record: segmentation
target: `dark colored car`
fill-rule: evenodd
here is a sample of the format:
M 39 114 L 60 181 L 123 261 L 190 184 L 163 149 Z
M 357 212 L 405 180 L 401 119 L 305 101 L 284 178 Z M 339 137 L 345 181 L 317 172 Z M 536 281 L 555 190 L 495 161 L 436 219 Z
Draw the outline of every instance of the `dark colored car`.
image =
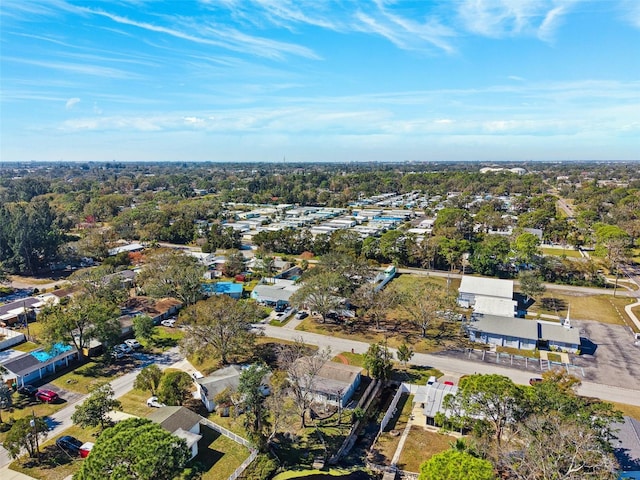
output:
M 529 384 L 533 386 L 534 385 L 542 382 L 544 380 L 541 378 L 530 378 L 529 383 Z
M 58 394 L 50 390 L 38 390 L 35 395 L 36 398 L 41 401 L 46 403 L 50 403 L 54 402 L 59 398 Z
M 31 385 L 23 385 L 17 389 L 17 391 L 20 395 L 34 397 L 37 392 L 39 390 L 35 387 Z
M 56 445 L 66 451 L 78 455 L 80 448 L 83 444 L 83 442 L 72 436 L 66 435 L 61 437 L 56 440 Z

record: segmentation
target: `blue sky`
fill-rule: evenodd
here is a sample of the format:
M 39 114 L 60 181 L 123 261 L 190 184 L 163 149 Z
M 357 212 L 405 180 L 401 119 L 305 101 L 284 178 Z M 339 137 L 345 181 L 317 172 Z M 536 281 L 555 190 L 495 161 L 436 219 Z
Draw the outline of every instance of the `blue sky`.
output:
M 3 0 L 0 6 L 0 152 L 2 160 L 129 161 L 141 160 L 218 161 L 424 161 L 469 160 L 496 161 L 607 159 L 640 160 L 640 0 L 362 0 L 267 0 L 71 1 Z

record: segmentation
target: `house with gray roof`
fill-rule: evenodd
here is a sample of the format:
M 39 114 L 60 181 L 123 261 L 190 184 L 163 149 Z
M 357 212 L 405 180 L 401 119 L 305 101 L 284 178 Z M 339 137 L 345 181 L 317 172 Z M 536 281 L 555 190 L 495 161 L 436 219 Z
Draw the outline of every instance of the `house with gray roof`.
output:
M 198 393 L 202 402 L 210 413 L 215 410 L 215 397 L 224 390 L 228 388 L 234 391 L 238 388 L 240 376 L 242 372 L 242 367 L 238 365 L 231 365 L 220 369 L 205 377 L 197 379 L 197 383 Z
M 202 418 L 197 414 L 184 406 L 165 406 L 155 410 L 147 416 L 148 419 L 158 424 L 176 437 L 184 439 L 191 452 L 190 460 L 198 454 L 198 441 L 203 437 L 200 433 L 200 422 Z
M 335 362 L 326 362 L 319 370 L 317 374 L 311 383 L 312 393 L 316 401 L 321 403 L 346 407 L 360 384 L 362 368 Z M 298 361 L 305 362 L 304 357 Z
M 471 341 L 491 345 L 527 350 L 541 349 L 546 350 L 550 349 L 575 353 L 580 349 L 580 339 L 579 330 L 574 328 L 567 324 L 561 324 L 547 321 L 522 319 L 520 318 L 473 314 L 470 322 L 465 327 Z
M 458 390 L 457 386 L 435 382 L 429 385 L 420 386 L 415 389 L 413 403 L 419 405 L 423 410 L 426 420 L 426 425 L 435 426 L 435 418 L 438 413 L 442 413 L 446 416 L 450 416 L 452 412 L 444 408 L 444 400 L 447 395 L 456 395 Z

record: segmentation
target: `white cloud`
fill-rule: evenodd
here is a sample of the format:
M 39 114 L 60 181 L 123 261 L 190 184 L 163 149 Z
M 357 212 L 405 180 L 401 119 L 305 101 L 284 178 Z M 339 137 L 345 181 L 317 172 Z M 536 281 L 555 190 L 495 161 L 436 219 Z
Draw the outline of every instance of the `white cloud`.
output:
M 511 36 L 534 35 L 544 41 L 552 41 L 556 30 L 561 24 L 563 18 L 579 0 L 463 0 L 458 9 L 458 15 L 464 27 L 470 32 L 489 37 L 498 38 Z
M 65 106 L 66 110 L 70 110 L 74 108 L 74 106 L 80 103 L 81 99 L 77 97 L 74 97 L 67 100 Z

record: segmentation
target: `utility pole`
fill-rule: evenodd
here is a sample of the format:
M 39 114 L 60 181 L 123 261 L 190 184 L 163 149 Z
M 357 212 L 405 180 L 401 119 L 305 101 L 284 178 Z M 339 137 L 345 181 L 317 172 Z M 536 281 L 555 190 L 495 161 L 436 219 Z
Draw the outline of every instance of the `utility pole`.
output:
M 30 426 L 33 428 L 34 432 L 33 434 L 35 439 L 36 451 L 36 457 L 39 465 L 40 463 L 40 454 L 39 449 L 38 434 L 36 418 L 34 410 L 32 408 L 32 418 L 30 421 Z

